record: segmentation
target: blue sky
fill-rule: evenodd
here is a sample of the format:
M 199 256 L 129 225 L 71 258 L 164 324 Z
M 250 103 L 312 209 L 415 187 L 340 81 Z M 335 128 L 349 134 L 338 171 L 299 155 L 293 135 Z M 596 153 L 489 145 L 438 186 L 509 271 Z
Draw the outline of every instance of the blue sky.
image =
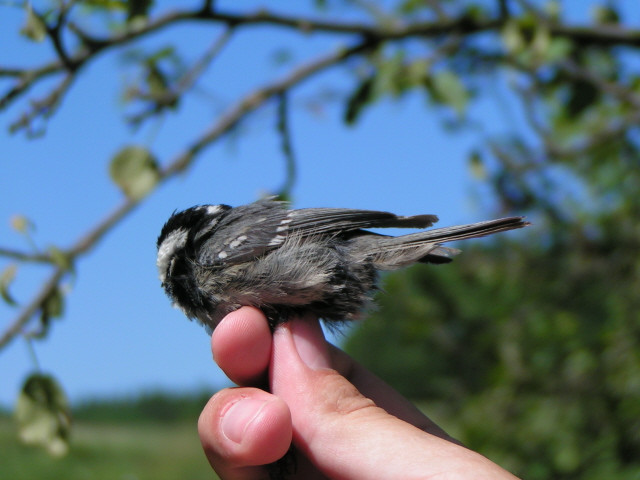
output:
M 205 388 L 214 390 L 228 383 L 212 361 L 207 334 L 170 305 L 160 287 L 155 265 L 155 241 L 162 225 L 173 210 L 204 203 L 243 204 L 254 200 L 266 191 L 276 191 L 284 179 L 284 163 L 275 131 L 273 110 L 257 113 L 237 137 L 208 148 L 188 173 L 165 184 L 77 264 L 77 277 L 69 280 L 65 317 L 55 322 L 48 338 L 33 344 L 42 370 L 56 375 L 73 401 L 96 396 L 125 395 L 158 388 L 177 391 Z M 9 226 L 12 215 L 23 214 L 35 222 L 34 240 L 41 249 L 51 244 L 68 246 L 120 203 L 123 197 L 106 175 L 110 158 L 119 148 L 130 143 L 147 144 L 164 164 L 214 121 L 221 107 L 266 81 L 281 76 L 287 68 L 275 67 L 266 54 L 282 44 L 292 49 L 295 64 L 338 46 L 338 41 L 316 34 L 302 41 L 296 36 L 265 28 L 242 32 L 198 84 L 202 93 L 189 96 L 176 113 L 134 134 L 122 123 L 122 105 L 119 100 L 123 66 L 120 55 L 106 54 L 83 72 L 69 93 L 61 110 L 53 117 L 43 138 L 27 141 L 22 134 L 9 135 L 7 127 L 25 105 L 22 101 L 0 116 L 0 191 L 0 246 L 28 249 L 26 241 Z M 401 214 L 438 213 L 441 225 L 480 220 L 490 214 L 470 194 L 482 190 L 472 178 L 467 163 L 468 150 L 479 141 L 471 133 L 453 136 L 442 129 L 436 113 L 419 94 L 410 95 L 398 102 L 384 101 L 366 112 L 356 127 L 346 128 L 341 122 L 342 108 L 333 105 L 315 113 L 304 107 L 305 100 L 323 84 L 348 91 L 353 85 L 349 77 L 336 68 L 297 89 L 291 101 L 294 111 L 291 121 L 294 146 L 299 163 L 298 179 L 293 194 L 296 207 L 335 206 L 390 210 Z M 23 379 L 33 366 L 25 341 L 18 339 L 0 353 L 0 405 L 12 405 Z M 43 58 L 43 46 L 16 42 L 14 33 L 23 20 L 18 10 L 1 6 L 0 26 L 3 36 L 0 65 L 34 64 Z M 212 27 L 179 27 L 144 42 L 146 46 L 176 41 L 188 58 L 196 58 L 214 39 Z M 21 266 L 12 294 L 24 302 L 34 294 L 47 270 Z M 510 128 L 503 109 L 485 100 L 473 110 L 496 133 Z M 17 313 L 2 303 L 0 307 L 0 331 Z M 229 2 L 230 8 L 244 9 L 250 2 Z

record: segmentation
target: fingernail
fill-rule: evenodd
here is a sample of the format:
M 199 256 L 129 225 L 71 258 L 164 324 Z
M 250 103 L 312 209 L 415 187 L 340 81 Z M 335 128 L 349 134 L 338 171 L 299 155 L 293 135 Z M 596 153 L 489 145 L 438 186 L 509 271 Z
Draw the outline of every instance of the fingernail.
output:
M 221 423 L 221 428 L 223 433 L 227 438 L 236 443 L 241 443 L 246 430 L 253 420 L 258 417 L 262 409 L 267 402 L 258 399 L 250 398 L 243 398 L 230 406 L 224 413 Z
M 327 346 L 320 324 L 316 321 L 302 320 L 291 322 L 291 332 L 296 349 L 302 361 L 311 369 L 330 368 Z

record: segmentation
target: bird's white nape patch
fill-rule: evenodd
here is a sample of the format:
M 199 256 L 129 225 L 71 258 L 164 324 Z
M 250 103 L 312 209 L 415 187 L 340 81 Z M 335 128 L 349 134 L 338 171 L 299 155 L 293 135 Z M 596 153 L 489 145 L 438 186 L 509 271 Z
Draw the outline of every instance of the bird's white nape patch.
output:
M 188 235 L 187 229 L 180 228 L 171 232 L 164 240 L 158 249 L 157 260 L 157 266 L 161 282 L 165 282 L 168 269 L 172 258 L 177 250 L 183 247 L 186 243 Z
M 220 205 L 208 205 L 204 207 L 209 215 L 214 215 L 220 212 L 222 208 L 222 206 Z
M 199 211 L 203 211 L 203 210 L 209 215 L 216 215 L 223 210 L 224 205 L 199 205 L 201 206 L 193 207 L 193 209 Z

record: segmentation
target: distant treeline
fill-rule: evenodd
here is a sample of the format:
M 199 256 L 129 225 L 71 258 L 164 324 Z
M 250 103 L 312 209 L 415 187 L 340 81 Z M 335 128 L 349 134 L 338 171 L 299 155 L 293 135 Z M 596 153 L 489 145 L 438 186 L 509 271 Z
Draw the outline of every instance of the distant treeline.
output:
M 208 391 L 194 392 L 183 394 L 179 394 L 163 391 L 152 391 L 126 397 L 120 397 L 108 399 L 102 398 L 87 400 L 80 402 L 71 409 L 74 420 L 97 422 L 129 422 L 150 421 L 155 422 L 159 421 L 166 422 L 197 419 L 204 406 L 214 392 Z

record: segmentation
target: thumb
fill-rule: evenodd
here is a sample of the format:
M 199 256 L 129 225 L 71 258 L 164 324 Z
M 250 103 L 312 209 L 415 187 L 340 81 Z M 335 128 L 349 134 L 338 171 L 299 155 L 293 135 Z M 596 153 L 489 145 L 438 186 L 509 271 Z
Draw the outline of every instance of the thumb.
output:
M 440 446 L 439 442 L 448 443 L 392 416 L 363 395 L 345 378 L 330 368 L 331 362 L 328 347 L 318 321 L 307 318 L 303 320 L 294 320 L 278 327 L 274 333 L 270 378 L 272 392 L 288 404 L 292 416 L 294 444 L 318 469 L 331 478 L 357 479 L 378 478 L 397 478 L 398 473 L 402 471 L 403 478 L 424 477 L 424 470 L 411 471 L 417 455 L 423 456 L 425 436 L 431 437 L 432 447 Z M 412 444 L 416 448 L 406 448 Z

